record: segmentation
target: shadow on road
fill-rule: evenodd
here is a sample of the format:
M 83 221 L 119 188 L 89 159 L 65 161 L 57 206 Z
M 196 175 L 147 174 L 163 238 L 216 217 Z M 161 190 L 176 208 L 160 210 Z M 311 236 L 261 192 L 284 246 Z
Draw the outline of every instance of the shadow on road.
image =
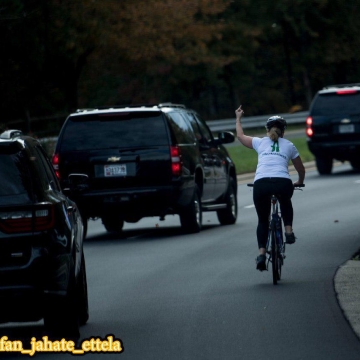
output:
M 86 243 L 97 242 L 97 241 L 118 242 L 120 241 L 126 243 L 126 242 L 143 241 L 158 240 L 164 238 L 173 238 L 185 236 L 196 236 L 199 234 L 188 234 L 179 227 L 175 225 L 174 227 L 158 228 L 150 227 L 135 229 L 126 229 L 119 233 L 108 233 L 106 232 L 102 234 L 93 236 L 89 235 L 86 239 Z M 214 228 L 218 227 L 222 225 L 203 225 L 201 232 L 207 231 Z
M 338 177 L 359 176 L 360 174 L 360 170 L 348 169 L 344 170 L 338 171 L 333 171 L 331 174 L 327 175 L 319 175 L 319 177 L 325 179 L 331 177 Z

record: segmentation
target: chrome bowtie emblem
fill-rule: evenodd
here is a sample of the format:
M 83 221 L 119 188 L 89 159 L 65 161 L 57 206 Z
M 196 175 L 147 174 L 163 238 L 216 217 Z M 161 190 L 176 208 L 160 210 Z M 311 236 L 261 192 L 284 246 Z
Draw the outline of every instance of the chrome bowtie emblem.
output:
M 114 156 L 109 158 L 108 157 L 107 162 L 116 162 L 120 160 L 122 158 L 120 157 L 116 157 Z
M 344 123 L 350 123 L 351 122 L 350 119 L 345 119 L 347 118 L 343 119 L 339 122 Z

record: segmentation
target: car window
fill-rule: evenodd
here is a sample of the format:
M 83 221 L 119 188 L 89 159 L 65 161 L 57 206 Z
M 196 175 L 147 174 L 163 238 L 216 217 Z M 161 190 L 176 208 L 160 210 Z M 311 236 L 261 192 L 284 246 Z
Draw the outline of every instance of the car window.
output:
M 212 141 L 213 139 L 213 137 L 211 132 L 209 128 L 206 124 L 198 115 L 192 114 L 191 115 L 192 117 L 196 122 L 199 127 L 200 131 L 202 135 L 203 141 L 204 143 L 208 143 Z
M 120 113 L 88 115 L 74 116 L 69 118 L 64 129 L 61 141 L 61 151 L 85 150 L 140 146 L 142 147 L 164 145 L 168 144 L 168 135 L 164 117 L 162 113 L 146 112 L 124 112 Z
M 41 171 L 48 181 L 48 183 L 51 187 L 53 190 L 60 191 L 60 186 L 57 179 L 52 166 L 49 161 L 43 149 L 39 146 L 33 148 L 37 155 L 37 157 L 39 161 L 39 166 L 41 166 Z
M 32 169 L 32 174 L 34 181 L 41 191 L 50 189 L 49 188 L 49 181 L 45 170 L 42 162 L 39 155 L 36 150 L 35 147 L 31 146 L 32 147 L 28 147 L 30 166 Z
M 182 115 L 178 112 L 172 112 L 168 114 L 171 118 L 170 123 L 177 141 L 180 144 L 194 144 L 195 141 L 195 137 L 191 126 Z
M 203 142 L 203 136 L 200 130 L 200 129 L 199 125 L 194 116 L 192 113 L 185 113 L 184 116 L 186 116 L 192 128 L 196 138 L 199 142 Z
M 34 184 L 29 160 L 24 150 L 16 151 L 0 148 L 0 169 L 6 169 L 6 171 L 0 171 L 0 205 L 9 204 L 24 204 L 32 202 L 34 198 L 33 186 Z
M 360 114 L 360 93 L 351 94 L 343 95 L 338 95 L 335 93 L 331 93 L 327 94 L 319 94 L 314 102 L 310 113 L 314 116 L 330 116 L 340 114 L 345 115 Z

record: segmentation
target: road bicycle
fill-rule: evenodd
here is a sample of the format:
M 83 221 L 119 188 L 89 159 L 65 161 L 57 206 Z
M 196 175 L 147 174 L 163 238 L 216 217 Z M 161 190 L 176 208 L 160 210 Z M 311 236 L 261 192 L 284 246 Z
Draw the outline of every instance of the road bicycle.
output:
M 281 278 L 282 266 L 284 265 L 285 253 L 285 243 L 283 238 L 282 221 L 281 214 L 279 211 L 279 204 L 277 196 L 274 193 L 271 197 L 271 202 L 272 210 L 269 219 L 269 225 L 268 238 L 266 248 L 266 269 L 267 271 L 270 263 L 272 264 L 272 272 L 273 284 L 276 285 Z M 305 186 L 305 184 L 293 186 L 295 190 L 302 190 L 301 188 Z M 246 184 L 250 187 L 254 187 L 254 184 Z

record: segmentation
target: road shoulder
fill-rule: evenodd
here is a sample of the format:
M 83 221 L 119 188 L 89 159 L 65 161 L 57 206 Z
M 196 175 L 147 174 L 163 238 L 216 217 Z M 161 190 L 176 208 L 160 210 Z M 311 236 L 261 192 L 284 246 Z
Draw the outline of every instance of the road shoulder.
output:
M 339 304 L 351 326 L 358 337 L 360 338 L 360 301 L 359 297 L 360 291 L 360 260 L 349 260 L 342 264 L 338 269 L 334 278 L 334 287 Z

